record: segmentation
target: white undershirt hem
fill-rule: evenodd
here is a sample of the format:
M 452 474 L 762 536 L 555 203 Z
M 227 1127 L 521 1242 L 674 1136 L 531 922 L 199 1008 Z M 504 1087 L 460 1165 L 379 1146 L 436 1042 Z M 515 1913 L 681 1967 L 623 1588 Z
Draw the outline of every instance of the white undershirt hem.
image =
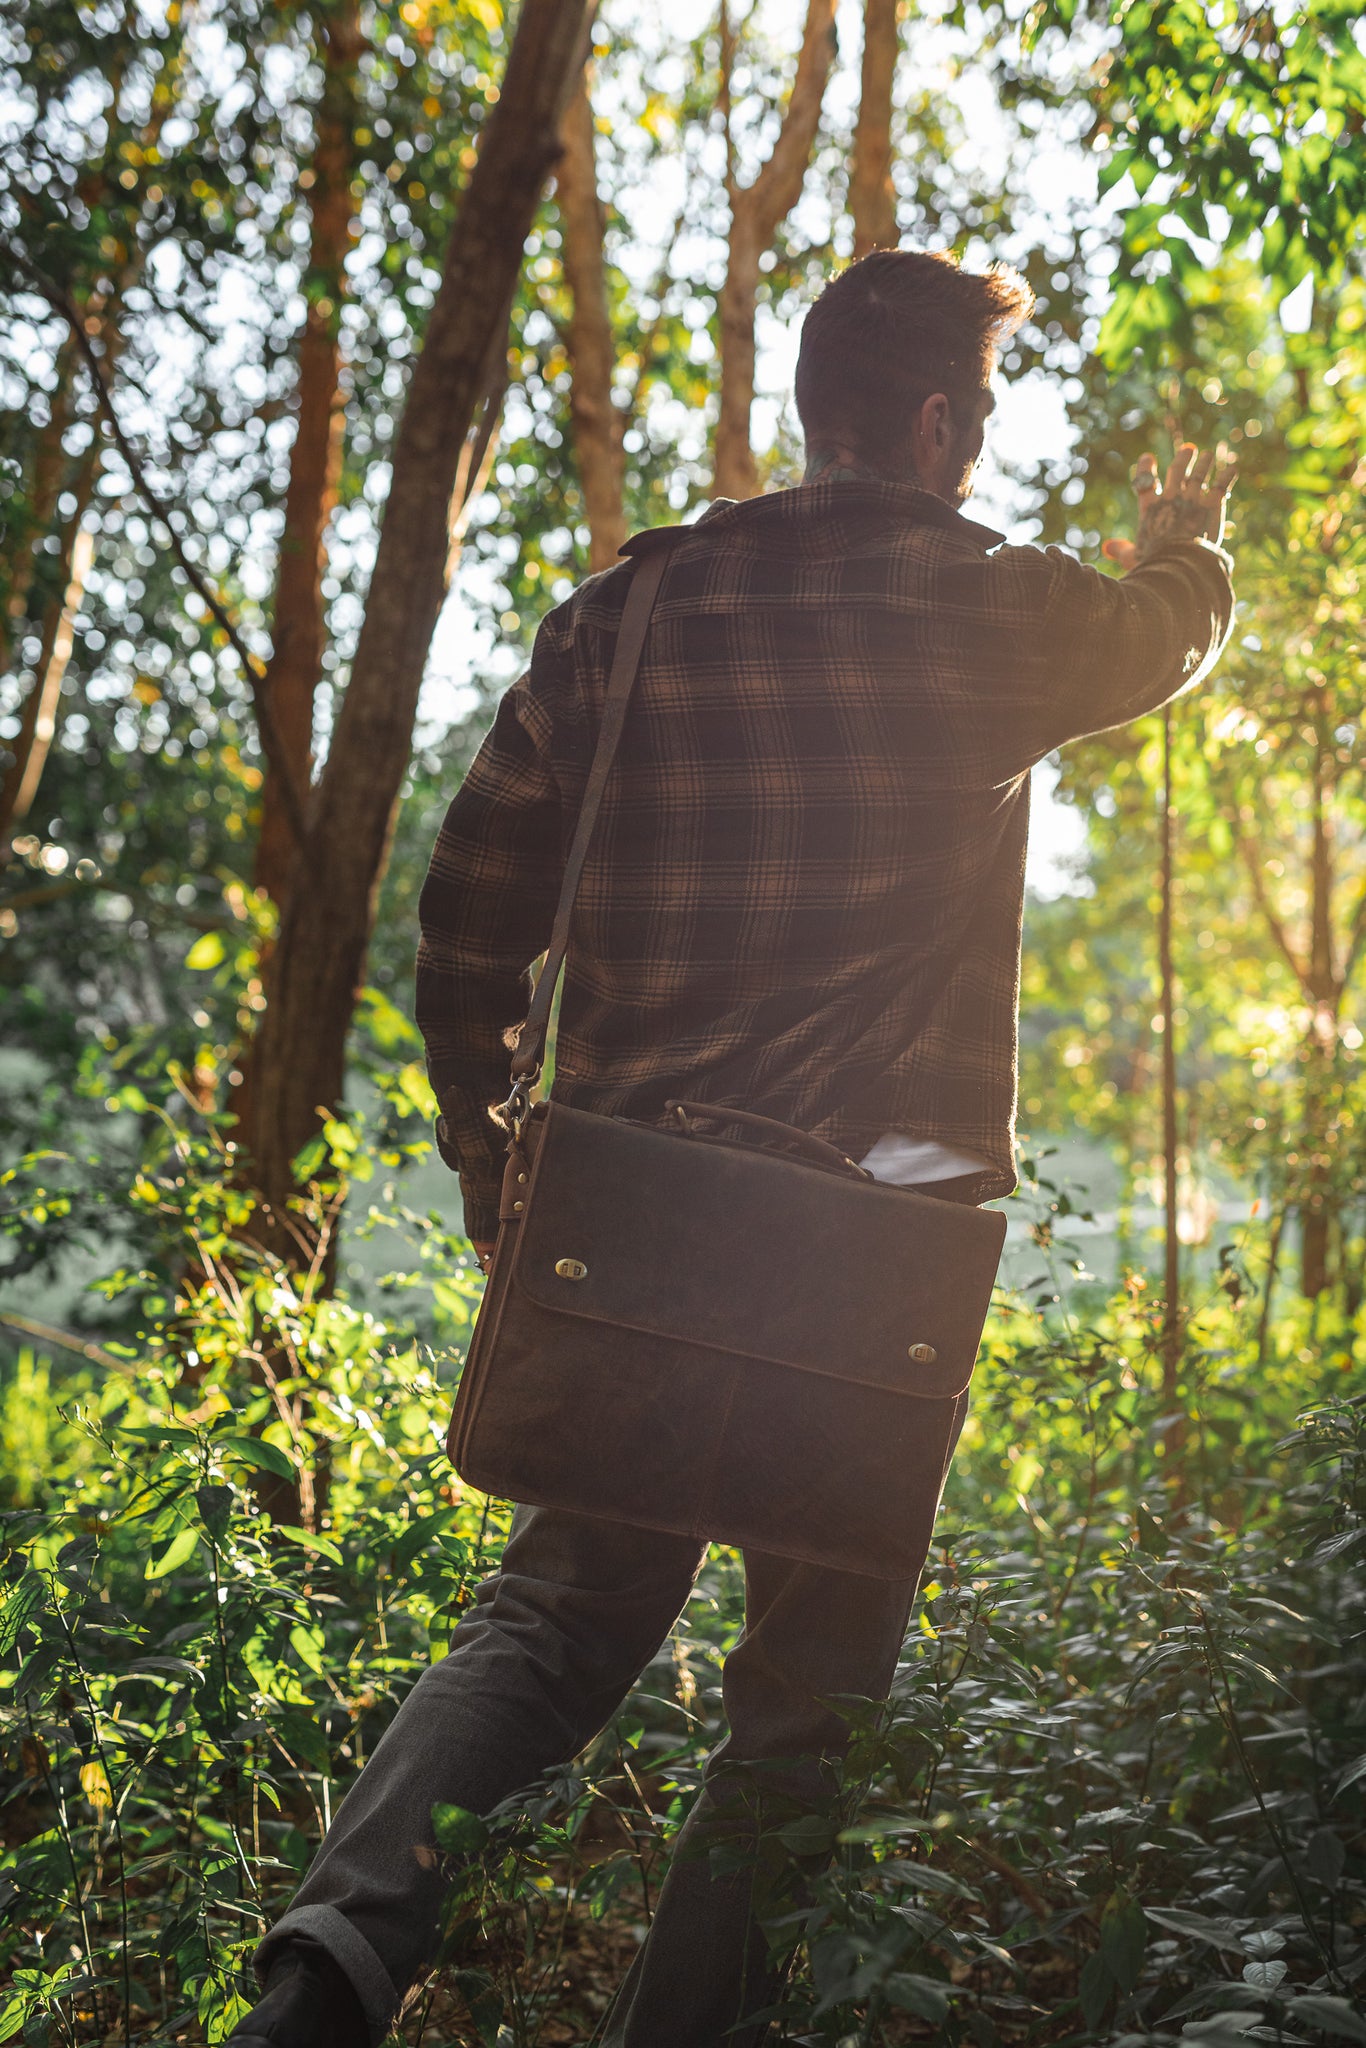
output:
M 899 1132 L 886 1132 L 859 1163 L 877 1180 L 891 1185 L 906 1186 L 941 1181 L 990 1170 L 988 1162 L 971 1153 Z

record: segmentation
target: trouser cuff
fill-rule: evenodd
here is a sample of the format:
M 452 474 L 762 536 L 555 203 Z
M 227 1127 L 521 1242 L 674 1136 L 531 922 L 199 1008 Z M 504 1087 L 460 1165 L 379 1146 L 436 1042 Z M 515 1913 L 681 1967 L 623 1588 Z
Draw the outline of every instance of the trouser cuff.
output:
M 296 1937 L 306 1936 L 326 1950 L 348 1979 L 360 2002 L 374 2048 L 387 2038 L 402 2002 L 385 1967 L 368 1941 L 333 1905 L 313 1904 L 291 1909 L 274 1925 L 256 1950 L 252 1963 L 262 1984 L 283 1946 Z

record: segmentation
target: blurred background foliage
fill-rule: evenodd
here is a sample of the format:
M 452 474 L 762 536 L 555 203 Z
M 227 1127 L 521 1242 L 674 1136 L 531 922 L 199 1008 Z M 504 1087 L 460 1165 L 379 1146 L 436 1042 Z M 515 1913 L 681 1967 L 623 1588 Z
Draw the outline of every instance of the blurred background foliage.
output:
M 505 1511 L 453 1485 L 438 1440 L 479 1284 L 426 1138 L 430 1103 L 410 1014 L 416 895 L 435 827 L 542 615 L 637 526 L 690 517 L 716 490 L 794 484 L 802 454 L 786 391 L 801 314 L 834 264 L 894 238 L 1023 268 L 1039 305 L 1009 353 L 980 516 L 1088 557 L 1130 522 L 1133 460 L 1184 436 L 1237 450 L 1238 626 L 1216 678 L 1161 720 L 1072 747 L 1040 777 L 1042 862 L 1026 928 L 1021 1114 L 1043 1151 L 1012 1217 L 1010 1264 L 931 1579 L 891 1716 L 859 1732 L 834 1874 L 813 1893 L 784 2027 L 809 2041 L 1364 2038 L 1361 1372 L 1366 1169 L 1361 1072 L 1366 830 L 1361 721 L 1366 58 L 1351 7 L 1043 0 L 1031 7 L 857 0 L 601 0 L 572 76 L 510 309 L 490 290 L 491 351 L 454 435 L 448 585 L 382 846 L 345 885 L 364 897 L 362 993 L 319 1019 L 346 1055 L 343 1088 L 302 1105 L 305 1139 L 282 1183 L 251 1175 L 261 1018 L 345 866 L 322 799 L 347 689 L 386 692 L 355 660 L 413 366 L 442 319 L 441 278 L 482 200 L 471 176 L 498 123 L 514 35 L 534 57 L 534 0 L 342 0 L 261 8 L 244 0 L 14 6 L 1 23 L 0 1105 L 5 1170 L 0 1315 L 7 1996 L 0 2040 L 218 2039 L 232 2023 L 242 1959 L 392 1708 L 499 1550 Z M 408 2038 L 552 2043 L 585 2039 L 650 1907 L 675 1814 L 717 1729 L 717 1664 L 740 1619 L 738 1562 L 717 1552 L 683 1625 L 603 1743 L 523 1813 L 497 1817 L 463 1884 L 447 1968 Z M 1175 960 L 1164 989 L 1156 932 L 1165 899 Z M 1178 1069 L 1163 1088 L 1164 1012 L 1170 1009 Z

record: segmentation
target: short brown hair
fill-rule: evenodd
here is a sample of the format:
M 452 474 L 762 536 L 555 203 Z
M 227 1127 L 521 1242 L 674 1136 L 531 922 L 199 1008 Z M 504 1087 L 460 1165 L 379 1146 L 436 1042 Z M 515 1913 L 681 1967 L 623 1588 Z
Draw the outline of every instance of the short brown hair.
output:
M 880 470 L 899 469 L 915 417 L 928 396 L 943 391 L 958 418 L 965 414 L 974 394 L 988 386 L 997 351 L 1031 314 L 1034 292 L 1019 273 L 999 263 L 984 273 L 964 272 L 951 252 L 883 250 L 854 262 L 829 284 L 808 313 L 802 334 L 795 379 L 795 401 L 808 447 L 846 444 Z

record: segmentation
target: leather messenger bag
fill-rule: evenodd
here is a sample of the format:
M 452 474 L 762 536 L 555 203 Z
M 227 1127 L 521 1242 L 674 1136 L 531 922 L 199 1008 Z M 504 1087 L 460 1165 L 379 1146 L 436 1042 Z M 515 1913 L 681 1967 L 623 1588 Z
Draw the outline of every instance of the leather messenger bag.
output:
M 512 1064 L 513 1093 L 499 1116 L 510 1132 L 497 1243 L 446 1441 L 459 1476 L 484 1492 L 893 1580 L 919 1571 L 953 1444 L 954 1408 L 972 1373 L 1006 1228 L 1002 1215 L 878 1183 L 831 1145 L 789 1126 L 720 1103 L 670 1102 L 671 1124 L 647 1125 L 550 1102 L 531 1103 L 580 876 L 620 735 L 666 556 L 648 552 L 632 573 L 600 729 L 565 873 L 552 937 Z

